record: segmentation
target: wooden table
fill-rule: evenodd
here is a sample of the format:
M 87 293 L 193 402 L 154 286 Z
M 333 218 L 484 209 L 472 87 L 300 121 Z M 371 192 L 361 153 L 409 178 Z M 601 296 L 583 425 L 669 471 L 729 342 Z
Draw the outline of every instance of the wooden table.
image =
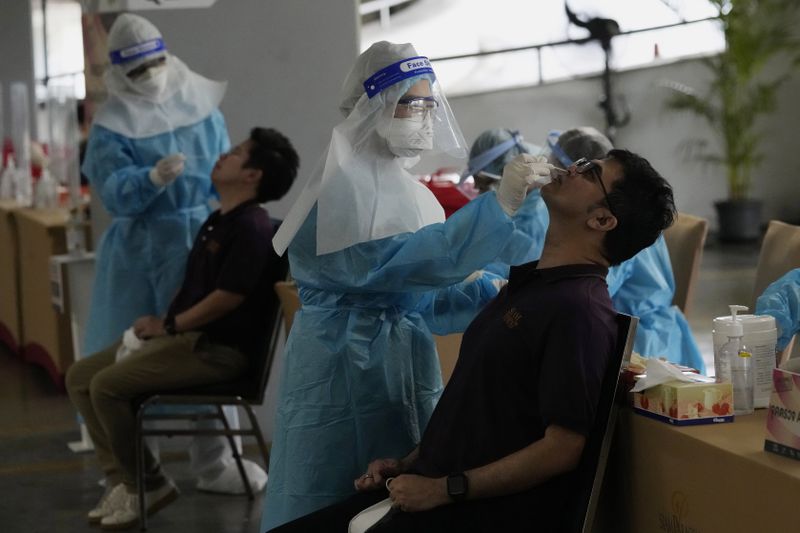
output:
M 19 265 L 18 238 L 14 211 L 20 209 L 19 205 L 13 200 L 0 200 L 0 341 L 14 353 L 19 354 L 22 343 L 21 330 L 21 314 L 19 290 Z
M 74 359 L 69 309 L 56 310 L 51 302 L 50 257 L 66 253 L 66 225 L 69 210 L 61 208 L 49 209 L 22 209 L 14 211 L 18 233 L 20 265 L 19 284 L 22 324 L 22 353 L 25 360 L 41 366 L 45 369 L 58 387 L 63 389 L 63 376 Z M 69 295 L 65 295 L 65 301 L 69 302 Z

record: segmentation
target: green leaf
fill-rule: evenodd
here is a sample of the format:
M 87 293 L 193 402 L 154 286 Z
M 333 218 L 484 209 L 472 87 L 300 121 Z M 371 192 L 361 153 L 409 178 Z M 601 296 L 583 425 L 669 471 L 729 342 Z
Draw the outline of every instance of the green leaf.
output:
M 694 114 L 707 122 L 719 140 L 720 154 L 708 153 L 707 144 L 691 140 L 691 148 L 687 148 L 688 141 L 680 143 L 685 153 L 702 162 L 722 165 L 726 168 L 730 198 L 746 198 L 751 186 L 753 169 L 761 162 L 760 144 L 763 138 L 756 128 L 757 118 L 776 110 L 778 90 L 800 66 L 800 44 L 794 24 L 800 12 L 800 0 L 707 0 L 718 10 L 720 23 L 726 39 L 726 49 L 717 56 L 701 59 L 712 77 L 705 94 L 674 80 L 660 84 L 669 90 L 664 102 L 665 109 Z

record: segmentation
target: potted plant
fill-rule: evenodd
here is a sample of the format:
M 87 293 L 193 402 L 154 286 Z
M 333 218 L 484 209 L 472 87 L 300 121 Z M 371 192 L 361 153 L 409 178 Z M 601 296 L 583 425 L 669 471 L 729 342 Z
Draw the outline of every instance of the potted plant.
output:
M 775 110 L 777 90 L 790 76 L 800 61 L 800 45 L 795 27 L 800 6 L 798 0 L 708 0 L 717 8 L 727 47 L 717 56 L 704 59 L 703 63 L 713 76 L 705 94 L 683 84 L 671 82 L 666 85 L 672 91 L 666 102 L 667 109 L 692 112 L 707 121 L 718 140 L 719 152 L 709 152 L 705 140 L 689 139 L 691 154 L 701 160 L 723 166 L 727 175 L 728 199 L 715 202 L 719 220 L 720 241 L 754 240 L 760 236 L 761 202 L 750 197 L 753 171 L 761 161 L 760 144 L 762 137 L 756 122 L 757 118 Z

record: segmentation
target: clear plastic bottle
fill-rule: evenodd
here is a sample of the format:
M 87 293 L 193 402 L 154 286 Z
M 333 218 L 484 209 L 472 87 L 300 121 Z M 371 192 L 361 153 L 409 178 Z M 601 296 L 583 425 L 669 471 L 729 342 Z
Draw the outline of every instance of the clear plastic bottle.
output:
M 83 216 L 83 211 L 77 207 L 70 208 L 70 215 L 67 221 L 66 228 L 67 251 L 71 254 L 82 254 L 85 250 L 85 233 L 86 223 Z
M 739 415 L 752 414 L 754 409 L 754 374 L 752 366 L 752 355 L 747 347 L 741 342 L 738 352 L 731 360 L 731 368 L 734 402 L 734 414 Z
M 734 359 L 739 353 L 741 337 L 737 336 L 729 336 L 727 341 L 719 350 L 716 363 L 716 381 L 721 383 L 724 382 L 732 382 L 732 364 Z
M 737 305 L 729 305 L 732 320 L 720 325 L 718 333 L 727 337 L 727 341 L 715 349 L 714 358 L 716 382 L 732 382 L 732 377 L 731 370 L 734 359 L 739 352 L 742 343 L 743 331 L 743 326 L 741 321 L 736 314 L 740 311 L 747 311 L 748 307 Z M 715 320 L 715 328 L 717 327 Z
M 53 208 L 58 206 L 58 184 L 47 169 L 44 169 L 41 177 L 36 185 L 36 189 L 34 201 L 36 208 Z
M 8 154 L 7 165 L 0 175 L 0 199 L 15 199 L 16 175 L 16 164 L 13 155 Z

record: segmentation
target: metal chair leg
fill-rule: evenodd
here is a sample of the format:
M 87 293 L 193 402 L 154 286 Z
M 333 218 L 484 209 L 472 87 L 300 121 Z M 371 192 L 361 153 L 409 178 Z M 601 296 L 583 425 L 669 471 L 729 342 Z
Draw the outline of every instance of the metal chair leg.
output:
M 268 474 L 270 459 L 270 455 L 263 437 L 263 435 L 252 407 L 250 404 L 246 403 L 242 405 L 242 406 L 248 416 L 254 435 L 258 442 L 265 465 L 265 470 Z
M 144 407 L 140 407 L 137 414 L 135 433 L 136 455 L 136 474 L 139 503 L 139 511 L 140 531 L 147 531 L 147 519 L 145 495 L 144 446 L 142 431 Z
M 234 458 L 245 488 L 249 500 L 254 499 L 254 495 L 249 482 L 249 479 L 244 469 L 241 456 L 237 448 L 233 435 L 230 434 L 230 427 L 221 405 L 216 404 L 218 414 L 226 430 L 226 436 L 231 447 Z

